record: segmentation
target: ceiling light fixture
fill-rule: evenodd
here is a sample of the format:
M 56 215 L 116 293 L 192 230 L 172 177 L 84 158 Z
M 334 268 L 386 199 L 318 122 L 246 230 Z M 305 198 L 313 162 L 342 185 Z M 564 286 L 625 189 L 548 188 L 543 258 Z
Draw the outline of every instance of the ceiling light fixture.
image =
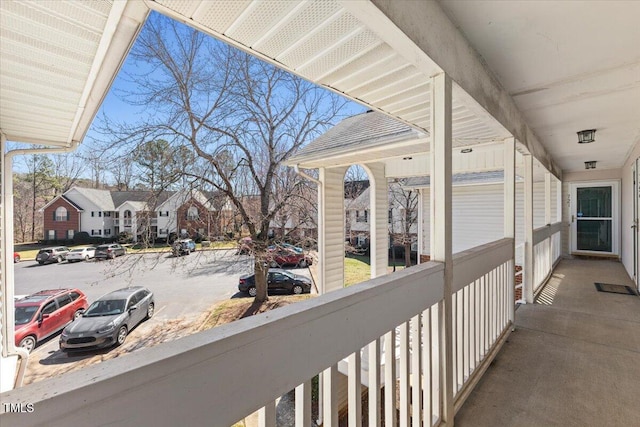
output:
M 596 167 L 596 161 L 586 161 L 585 164 L 585 169 L 595 169 Z
M 589 130 L 584 130 L 577 132 L 578 138 L 578 143 L 590 143 L 595 141 L 595 135 L 596 129 L 591 129 Z
M 461 153 L 466 154 L 470 153 L 474 150 L 471 148 L 465 148 L 460 151 Z

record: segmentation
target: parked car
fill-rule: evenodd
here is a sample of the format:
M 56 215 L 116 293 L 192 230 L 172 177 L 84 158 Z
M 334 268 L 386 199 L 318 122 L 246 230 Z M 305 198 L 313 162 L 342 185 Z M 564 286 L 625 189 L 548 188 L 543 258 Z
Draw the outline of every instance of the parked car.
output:
M 69 250 L 66 246 L 60 246 L 58 247 L 52 247 L 41 249 L 36 256 L 36 261 L 41 265 L 54 262 L 59 263 L 64 261 Z
M 71 263 L 79 261 L 87 261 L 90 259 L 94 258 L 96 249 L 95 247 L 84 247 L 82 248 L 77 248 L 71 249 L 69 253 L 66 256 L 67 262 Z
M 115 243 L 111 243 L 113 244 L 108 244 L 100 245 L 96 247 L 95 254 L 95 259 L 114 259 L 115 257 L 124 255 L 126 253 L 126 249 L 122 245 Z
M 20 253 L 14 252 L 14 256 L 13 257 L 14 263 L 19 263 L 21 259 L 20 255 L 18 254 Z
M 101 297 L 91 304 L 85 312 L 73 322 L 63 329 L 59 342 L 61 351 L 94 349 L 115 346 L 123 344 L 129 332 L 141 322 L 153 317 L 155 306 L 153 293 L 149 289 L 139 286 L 135 286 L 114 291 Z
M 274 245 L 270 245 L 268 248 L 269 250 L 273 250 L 281 248 L 285 249 L 301 254 L 304 252 L 303 248 L 298 247 L 294 245 L 287 243 L 279 243 Z
M 309 255 L 303 253 L 299 253 L 293 250 L 286 248 L 277 248 L 272 250 L 268 250 L 266 259 L 269 266 L 273 268 L 277 268 L 288 265 L 304 268 L 312 264 L 313 260 Z
M 181 239 L 175 241 L 172 246 L 172 252 L 174 256 L 188 255 L 192 252 L 196 250 L 196 246 L 195 242 L 191 239 Z
M 298 275 L 290 271 L 281 269 L 273 269 L 269 269 L 267 278 L 268 292 L 277 291 L 285 291 L 289 293 L 296 294 L 309 293 L 311 289 L 311 279 L 304 276 Z M 247 293 L 251 296 L 256 296 L 255 274 L 248 274 L 240 277 L 239 282 L 238 291 Z
M 29 352 L 33 350 L 40 341 L 62 329 L 80 315 L 88 306 L 87 299 L 84 293 L 77 289 L 55 289 L 51 290 L 43 290 L 15 301 L 15 345 L 23 348 Z

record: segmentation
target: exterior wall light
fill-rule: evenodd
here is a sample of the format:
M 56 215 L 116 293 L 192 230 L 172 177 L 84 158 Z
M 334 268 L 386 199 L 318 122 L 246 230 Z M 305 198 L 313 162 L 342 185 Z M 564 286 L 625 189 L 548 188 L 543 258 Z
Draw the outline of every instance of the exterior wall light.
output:
M 595 169 L 596 167 L 596 161 L 586 161 L 585 164 L 585 169 Z
M 409 157 L 403 157 L 402 161 L 403 160 L 412 160 L 412 157 L 408 156 Z
M 470 153 L 474 150 L 471 148 L 465 148 L 460 151 L 461 153 L 466 154 Z
M 578 143 L 590 143 L 595 141 L 595 135 L 596 129 L 591 129 L 589 130 L 584 130 L 577 132 L 578 138 Z

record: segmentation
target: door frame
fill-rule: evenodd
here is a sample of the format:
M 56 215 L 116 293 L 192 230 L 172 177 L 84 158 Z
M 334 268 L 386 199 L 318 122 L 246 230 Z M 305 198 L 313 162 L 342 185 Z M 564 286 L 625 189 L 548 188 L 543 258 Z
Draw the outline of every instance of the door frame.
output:
M 571 232 L 570 251 L 571 254 L 579 254 L 609 256 L 620 257 L 620 243 L 621 211 L 620 206 L 621 188 L 621 184 L 620 180 L 603 180 L 601 181 L 592 181 L 574 182 L 570 183 L 570 228 Z M 577 188 L 600 187 L 606 186 L 612 186 L 612 252 L 577 250 Z

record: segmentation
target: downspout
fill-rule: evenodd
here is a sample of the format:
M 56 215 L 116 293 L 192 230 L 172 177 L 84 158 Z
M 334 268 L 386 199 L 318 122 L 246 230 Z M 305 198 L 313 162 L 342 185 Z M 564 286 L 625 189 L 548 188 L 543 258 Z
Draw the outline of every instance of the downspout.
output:
M 323 187 L 321 181 L 301 171 L 298 164 L 293 166 L 295 172 L 300 176 L 316 184 L 318 192 L 318 218 L 317 222 L 318 226 L 318 241 L 321 238 L 320 229 L 321 224 L 324 228 L 322 211 L 323 212 L 324 207 L 323 192 Z M 316 425 L 323 425 L 323 374 L 321 371 L 318 377 L 318 418 L 316 421 Z M 320 290 L 316 283 L 316 291 L 320 294 L 324 294 L 324 281 L 322 275 L 322 268 L 317 269 L 320 285 Z M 319 248 L 320 244 L 318 244 Z
M 2 250 L 0 261 L 1 268 L 4 277 L 0 284 L 0 290 L 3 304 L 1 332 L 2 338 L 2 357 L 17 355 L 20 361 L 14 384 L 15 388 L 22 386 L 28 360 L 30 354 L 25 350 L 15 346 L 14 279 L 14 267 L 13 263 L 14 241 L 13 215 L 6 215 L 14 210 L 13 198 L 13 157 L 20 155 L 58 153 L 71 152 L 77 148 L 78 142 L 73 142 L 69 147 L 37 149 L 19 149 L 10 151 L 4 154 L 4 166 L 2 184 Z M 5 139 L 2 134 L 3 148 Z

